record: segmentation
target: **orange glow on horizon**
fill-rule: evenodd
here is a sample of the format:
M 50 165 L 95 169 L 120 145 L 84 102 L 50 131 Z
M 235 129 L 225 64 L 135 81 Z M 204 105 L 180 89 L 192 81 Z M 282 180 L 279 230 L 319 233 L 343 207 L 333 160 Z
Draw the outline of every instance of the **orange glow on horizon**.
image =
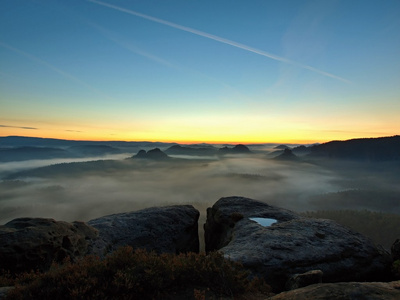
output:
M 357 138 L 372 138 L 398 135 L 395 125 L 391 128 L 374 127 L 370 132 L 367 127 L 353 130 L 329 130 L 334 126 L 317 126 L 303 125 L 295 122 L 282 124 L 273 123 L 260 125 L 256 122 L 247 122 L 245 127 L 242 123 L 228 122 L 222 125 L 208 122 L 202 125 L 193 120 L 184 120 L 184 121 L 171 124 L 167 122 L 158 124 L 149 122 L 141 125 L 126 123 L 115 124 L 110 122 L 101 124 L 92 123 L 73 126 L 64 123 L 24 122 L 6 122 L 10 125 L 0 125 L 0 136 L 22 136 L 71 140 L 88 141 L 97 141 L 158 142 L 188 144 L 208 143 L 213 144 L 303 144 L 323 143 L 335 140 L 347 140 Z M 33 127 L 25 127 L 20 124 L 31 123 Z
M 323 143 L 335 140 L 345 140 L 357 138 L 370 138 L 386 136 L 392 136 L 397 134 L 384 134 L 378 133 L 366 135 L 352 135 L 348 133 L 336 134 L 326 134 L 324 138 L 313 137 L 309 134 L 305 134 L 305 138 L 301 138 L 296 136 L 285 135 L 281 137 L 264 135 L 266 136 L 253 137 L 231 137 L 206 139 L 208 138 L 201 139 L 197 137 L 190 138 L 186 137 L 178 138 L 167 138 L 159 136 L 144 138 L 132 138 L 132 134 L 105 135 L 100 132 L 85 133 L 76 131 L 76 132 L 71 131 L 55 134 L 54 130 L 44 131 L 46 130 L 33 130 L 14 128 L 4 128 L 0 128 L 0 136 L 18 136 L 44 138 L 83 141 L 102 141 L 106 142 L 113 141 L 138 142 L 160 142 L 167 143 L 190 144 L 198 144 L 202 143 L 215 144 L 283 144 L 304 144 Z

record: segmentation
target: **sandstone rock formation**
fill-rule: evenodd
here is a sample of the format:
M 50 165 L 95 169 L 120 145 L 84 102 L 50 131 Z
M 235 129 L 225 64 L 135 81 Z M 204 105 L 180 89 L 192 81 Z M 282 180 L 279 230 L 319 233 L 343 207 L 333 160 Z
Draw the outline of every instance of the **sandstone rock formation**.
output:
M 379 300 L 400 299 L 400 281 L 396 281 L 392 282 L 351 282 L 316 284 L 287 292 L 284 292 L 267 299 L 270 300 L 311 300 L 309 299 L 318 300 L 345 300 L 349 299 L 360 300 Z
M 294 161 L 298 160 L 298 158 L 289 148 L 285 148 L 287 149 L 284 149 L 283 153 L 279 155 L 274 158 L 275 160 L 290 161 Z
M 192 251 L 199 252 L 198 225 L 199 212 L 192 205 L 176 205 L 178 206 L 155 207 L 133 212 L 116 214 L 103 217 L 89 221 L 88 223 L 99 231 L 99 238 L 92 243 L 90 252 L 100 256 L 113 251 L 119 247 L 124 246 L 131 246 L 135 249 L 140 248 L 144 248 L 150 251 L 154 250 L 159 253 L 175 253 Z
M 96 230 L 82 222 L 75 222 L 71 223 L 42 218 L 19 218 L 11 221 L 0 227 L 0 269 L 7 269 L 14 272 L 28 271 L 32 269 L 36 270 L 44 271 L 48 269 L 53 261 L 61 261 L 68 256 L 73 260 L 83 256 L 87 253 L 89 241 L 95 238 L 97 234 Z
M 219 149 L 218 148 L 218 153 L 219 155 L 234 154 L 250 154 L 252 153 L 250 149 L 246 146 L 242 144 L 239 144 L 235 146 L 231 148 L 230 148 L 226 146 Z
M 146 152 L 145 150 L 141 150 L 135 155 L 131 158 L 141 159 L 156 160 L 167 160 L 171 158 L 165 153 L 158 148 L 156 148 Z
M 300 288 L 314 284 L 321 283 L 322 283 L 323 272 L 320 270 L 312 270 L 305 273 L 293 275 L 287 282 L 285 286 L 286 291 L 287 290 L 291 290 Z
M 277 291 L 283 290 L 286 282 L 292 275 L 307 272 L 311 270 L 321 270 L 323 274 L 323 282 L 356 281 L 363 281 L 382 280 L 390 271 L 391 257 L 383 248 L 375 246 L 369 239 L 360 234 L 329 220 L 303 218 L 290 211 L 271 206 L 265 203 L 242 197 L 226 197 L 217 201 L 212 208 L 207 208 L 207 221 L 205 225 L 205 242 L 207 251 L 216 250 L 222 251 L 226 257 L 235 261 L 239 261 L 254 274 L 262 277 Z M 268 218 L 276 220 L 276 223 L 266 227 L 261 225 L 249 218 Z
M 204 147 L 188 146 L 174 145 L 164 151 L 168 155 L 185 155 L 206 156 L 212 156 L 216 154 L 217 153 L 217 149 L 215 147 L 211 146 Z

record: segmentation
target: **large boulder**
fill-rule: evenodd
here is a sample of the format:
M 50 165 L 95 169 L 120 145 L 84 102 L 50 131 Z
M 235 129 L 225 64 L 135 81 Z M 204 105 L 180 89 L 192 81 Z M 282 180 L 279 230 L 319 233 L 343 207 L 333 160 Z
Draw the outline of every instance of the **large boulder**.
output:
M 318 283 L 322 283 L 323 272 L 320 270 L 312 270 L 305 273 L 293 275 L 287 282 L 285 286 L 286 289 L 289 290 L 297 289 L 303 287 Z
M 265 203 L 242 197 L 226 197 L 216 202 L 213 207 L 207 209 L 207 220 L 205 226 L 205 235 L 206 251 L 221 250 L 227 258 L 240 262 L 255 275 L 262 277 L 277 291 L 283 290 L 287 280 L 295 274 L 299 274 L 314 270 L 321 270 L 323 274 L 323 282 L 356 281 L 378 281 L 390 274 L 391 257 L 382 247 L 376 246 L 366 237 L 330 220 L 304 218 L 290 211 L 271 206 Z M 264 227 L 263 222 L 276 222 Z
M 99 231 L 99 238 L 91 244 L 91 253 L 102 256 L 113 251 L 119 247 L 124 246 L 130 246 L 136 249 L 141 248 L 162 253 L 199 252 L 198 223 L 199 211 L 190 205 L 175 205 L 177 206 L 157 207 L 149 208 L 137 211 L 110 215 L 89 221 L 88 223 Z
M 19 218 L 11 221 L 0 227 L 0 269 L 4 269 L 9 270 L 14 273 L 23 271 L 36 270 L 45 271 L 50 267 L 53 261 L 60 262 L 68 256 L 73 260 L 83 257 L 87 253 L 88 249 L 89 241 L 96 238 L 98 231 L 82 222 L 75 222 L 71 223 L 42 218 Z
M 311 300 L 309 299 L 318 300 L 345 300 L 349 299 L 360 300 L 375 300 L 400 299 L 400 281 L 395 281 L 393 282 L 353 282 L 331 283 L 314 284 L 303 288 L 281 293 L 268 299 L 271 300 Z

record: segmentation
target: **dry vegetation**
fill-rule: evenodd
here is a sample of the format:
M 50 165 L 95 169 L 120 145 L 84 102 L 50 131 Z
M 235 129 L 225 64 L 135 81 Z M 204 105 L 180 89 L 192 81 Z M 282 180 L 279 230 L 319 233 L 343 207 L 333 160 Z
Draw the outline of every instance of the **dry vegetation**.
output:
M 44 273 L 33 272 L 21 274 L 15 277 L 7 273 L 0 277 L 0 286 L 17 286 L 9 292 L 7 299 L 197 299 L 218 299 L 254 293 L 267 293 L 271 290 L 263 281 L 256 278 L 250 280 L 247 273 L 240 264 L 227 260 L 219 253 L 201 254 L 191 253 L 175 255 L 171 254 L 158 254 L 141 250 L 133 251 L 131 247 L 123 247 L 102 260 L 93 256 L 88 256 L 75 264 L 67 260 L 61 265 L 54 264 L 48 272 Z

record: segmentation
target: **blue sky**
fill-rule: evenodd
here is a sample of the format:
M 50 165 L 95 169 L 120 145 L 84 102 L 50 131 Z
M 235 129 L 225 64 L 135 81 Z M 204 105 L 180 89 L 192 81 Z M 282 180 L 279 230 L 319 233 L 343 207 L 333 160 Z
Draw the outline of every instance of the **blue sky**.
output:
M 110 1 L 4 0 L 0 5 L 0 135 L 18 135 L 76 139 L 244 142 L 319 141 L 400 134 L 400 1 L 166 1 Z

